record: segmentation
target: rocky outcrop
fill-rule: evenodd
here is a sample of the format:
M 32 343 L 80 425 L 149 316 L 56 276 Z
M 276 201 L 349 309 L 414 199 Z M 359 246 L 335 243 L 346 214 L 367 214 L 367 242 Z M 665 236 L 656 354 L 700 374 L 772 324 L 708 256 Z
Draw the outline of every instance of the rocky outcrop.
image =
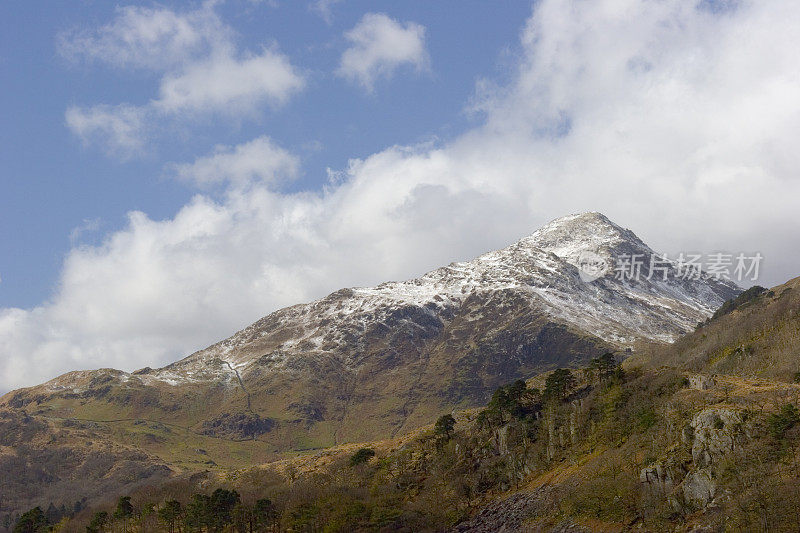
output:
M 718 465 L 725 456 L 735 450 L 746 436 L 740 411 L 729 407 L 708 407 L 696 414 L 689 425 L 684 431 L 684 438 L 691 440 L 692 467 L 683 479 L 681 486 L 684 501 L 694 508 L 705 508 L 718 496 L 718 486 L 716 475 Z
M 667 500 L 675 511 L 682 511 L 705 508 L 719 496 L 717 473 L 719 467 L 725 457 L 742 445 L 747 433 L 742 415 L 736 408 L 721 406 L 705 408 L 693 416 L 691 421 L 681 431 L 681 442 L 691 450 L 691 461 L 684 460 L 679 453 L 672 457 L 652 464 L 640 470 L 640 479 L 643 489 L 643 496 L 648 499 Z
M 708 390 L 716 386 L 716 382 L 714 378 L 710 376 L 701 374 L 697 374 L 689 376 L 689 388 L 696 390 Z
M 729 408 L 709 407 L 695 415 L 691 424 L 693 431 L 692 456 L 695 466 L 700 468 L 712 465 L 726 454 L 732 451 L 743 436 L 742 417 L 735 409 Z
M 711 503 L 717 494 L 717 485 L 712 468 L 703 468 L 696 471 L 690 472 L 684 479 L 682 485 L 683 494 L 685 501 L 702 508 Z
M 493 533 L 498 532 L 511 533 L 527 531 L 562 533 L 588 533 L 589 530 L 570 522 L 566 522 L 545 527 L 535 525 L 532 521 L 545 510 L 551 509 L 556 504 L 556 497 L 548 487 L 543 487 L 536 490 L 519 492 L 507 498 L 494 501 L 469 520 L 458 525 L 450 531 L 454 533 Z
M 271 419 L 267 418 L 263 418 L 254 413 L 223 413 L 210 420 L 204 421 L 202 425 L 202 433 L 206 435 L 235 440 L 239 440 L 254 439 L 259 436 L 269 432 L 273 429 L 275 422 Z
M 658 496 L 665 497 L 672 493 L 675 485 L 675 478 L 670 467 L 663 463 L 657 463 L 644 468 L 640 472 L 640 482 L 644 484 L 646 490 L 653 495 Z

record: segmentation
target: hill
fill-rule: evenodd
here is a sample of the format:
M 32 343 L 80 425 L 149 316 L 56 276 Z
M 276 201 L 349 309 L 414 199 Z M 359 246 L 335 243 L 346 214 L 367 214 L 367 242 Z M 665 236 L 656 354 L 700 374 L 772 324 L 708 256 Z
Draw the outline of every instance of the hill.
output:
M 608 264 L 625 255 L 651 256 L 654 252 L 632 233 L 595 212 L 561 218 L 510 246 L 463 263 L 454 263 L 409 281 L 387 283 L 371 288 L 342 289 L 318 301 L 279 310 L 223 341 L 165 367 L 127 372 L 110 369 L 72 372 L 36 387 L 14 391 L 0 399 L 0 409 L 12 417 L 27 417 L 42 428 L 43 438 L 33 444 L 11 432 L 0 455 L 0 468 L 42 457 L 44 448 L 70 450 L 83 459 L 101 445 L 118 453 L 139 452 L 128 464 L 134 473 L 124 479 L 146 479 L 154 466 L 168 468 L 170 477 L 203 470 L 239 468 L 272 460 L 286 453 L 401 435 L 429 423 L 443 413 L 485 405 L 497 386 L 559 367 L 576 367 L 609 350 L 623 352 L 646 343 L 664 343 L 691 329 L 739 291 L 735 285 L 706 276 L 690 280 L 679 277 L 672 265 L 668 279 L 649 275 L 647 264 L 640 279 L 618 279 L 610 274 L 586 281 L 580 267 L 586 252 Z M 61 505 L 78 479 L 69 462 L 57 454 L 43 463 L 53 473 L 10 493 L 3 484 L 2 512 L 15 512 L 43 499 L 45 494 L 62 494 Z M 108 491 L 107 486 L 91 482 L 84 487 L 88 498 Z M 115 461 L 96 474 L 114 481 Z

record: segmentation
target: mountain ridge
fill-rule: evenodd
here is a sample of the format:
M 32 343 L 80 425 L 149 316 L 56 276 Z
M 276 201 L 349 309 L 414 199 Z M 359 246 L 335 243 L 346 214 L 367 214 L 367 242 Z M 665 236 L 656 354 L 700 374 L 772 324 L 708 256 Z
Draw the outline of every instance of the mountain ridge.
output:
M 459 304 L 466 295 L 479 291 L 523 290 L 552 316 L 568 323 L 573 323 L 610 343 L 628 347 L 639 337 L 668 343 L 680 333 L 688 331 L 737 291 L 735 285 L 706 276 L 698 284 L 654 281 L 647 283 L 624 282 L 617 284 L 627 290 L 623 296 L 639 304 L 650 298 L 655 302 L 649 324 L 639 316 L 629 320 L 612 312 L 621 301 L 602 302 L 593 314 L 585 314 L 587 299 L 572 302 L 563 295 L 589 289 L 604 292 L 601 297 L 612 298 L 609 286 L 614 281 L 606 278 L 589 285 L 579 279 L 580 252 L 589 251 L 608 260 L 621 253 L 648 255 L 656 253 L 631 231 L 615 224 L 597 211 L 570 215 L 556 219 L 506 248 L 485 253 L 470 261 L 452 263 L 407 281 L 382 283 L 374 287 L 357 287 L 341 289 L 316 301 L 298 304 L 275 311 L 226 339 L 157 370 L 146 368 L 119 376 L 138 376 L 146 381 L 152 378 L 171 384 L 191 379 L 190 374 L 176 375 L 173 371 L 199 359 L 220 358 L 232 366 L 217 377 L 233 378 L 240 367 L 253 361 L 230 355 L 233 351 L 254 340 L 256 331 L 275 327 L 274 321 L 302 320 L 312 313 L 327 312 L 334 319 L 352 315 L 360 317 L 381 307 L 416 306 L 433 315 L 432 306 L 440 308 Z M 282 351 L 320 343 L 320 339 L 342 341 L 329 331 L 316 331 L 317 335 L 307 335 L 288 340 L 276 347 L 276 360 Z M 554 291 L 548 274 L 558 274 L 568 290 Z M 660 315 L 658 306 L 669 307 L 673 316 Z M 73 373 L 68 373 L 49 382 L 55 386 Z M 682 306 L 666 301 L 670 298 L 686 300 Z M 332 302 L 335 309 L 319 309 Z M 198 370 L 195 375 L 214 377 Z M 654 317 L 662 320 L 656 328 Z M 378 312 L 377 320 L 385 317 Z
M 693 327 L 741 289 L 705 275 L 698 280 L 616 279 L 612 271 L 588 282 L 581 274 L 583 251 L 610 264 L 620 253 L 654 253 L 637 237 L 596 212 L 560 218 L 510 246 L 434 270 L 418 278 L 370 287 L 342 289 L 320 299 L 273 312 L 228 338 L 159 369 L 144 368 L 131 372 L 109 369 L 70 372 L 38 386 L 13 391 L 0 398 L 0 413 L 9 413 L 6 424 L 13 429 L 23 420 L 36 420 L 41 430 L 34 444 L 17 440 L 11 432 L 0 448 L 0 467 L 15 472 L 26 461 L 46 461 L 48 475 L 20 490 L 13 508 L 21 508 L 41 495 L 76 486 L 67 457 L 91 457 L 102 444 L 110 470 L 97 473 L 114 479 L 116 457 L 126 457 L 126 480 L 154 476 L 211 469 L 234 469 L 271 461 L 287 453 L 401 435 L 435 421 L 442 414 L 486 404 L 494 390 L 507 383 L 561 367 L 578 367 L 606 352 L 622 353 L 643 343 L 664 343 Z

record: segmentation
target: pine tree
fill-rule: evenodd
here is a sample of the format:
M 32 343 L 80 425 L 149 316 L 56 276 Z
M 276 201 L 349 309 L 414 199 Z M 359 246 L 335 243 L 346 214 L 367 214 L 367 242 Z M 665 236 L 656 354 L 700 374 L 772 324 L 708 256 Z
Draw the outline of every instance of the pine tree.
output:
M 180 502 L 176 500 L 170 500 L 165 502 L 163 506 L 158 511 L 158 519 L 162 522 L 169 528 L 169 533 L 174 533 L 176 524 L 181 514 L 182 510 Z
M 547 400 L 560 402 L 566 395 L 576 384 L 576 380 L 570 370 L 566 369 L 557 369 L 548 376 L 545 383 L 545 388 L 543 396 Z
M 260 499 L 256 501 L 253 510 L 253 516 L 256 527 L 262 529 L 274 526 L 277 520 L 278 516 L 277 510 L 271 500 L 267 499 Z
M 437 436 L 442 437 L 449 440 L 454 428 L 456 422 L 454 418 L 451 414 L 441 415 L 437 421 L 434 428 L 434 432 Z
M 117 521 L 122 521 L 123 525 L 123 531 L 127 532 L 128 521 L 134 514 L 134 508 L 130 501 L 132 497 L 128 496 L 118 498 L 117 506 L 112 517 Z
M 47 530 L 48 522 L 45 514 L 40 507 L 37 506 L 23 514 L 19 519 L 16 524 L 13 531 L 15 533 L 36 533 Z
M 102 533 L 106 531 L 106 527 L 109 521 L 109 514 L 105 511 L 98 511 L 93 517 L 90 523 L 86 528 L 87 533 Z

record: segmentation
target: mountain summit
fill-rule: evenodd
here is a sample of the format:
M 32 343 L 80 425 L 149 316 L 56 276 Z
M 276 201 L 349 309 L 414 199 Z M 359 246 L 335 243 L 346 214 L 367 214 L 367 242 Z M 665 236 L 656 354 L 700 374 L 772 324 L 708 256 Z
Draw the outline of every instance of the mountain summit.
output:
M 632 232 L 617 225 L 598 212 L 562 217 L 506 248 L 481 255 L 472 261 L 453 263 L 410 281 L 384 283 L 376 287 L 342 289 L 320 300 L 278 310 L 223 341 L 162 369 L 143 369 L 133 373 L 109 370 L 69 373 L 32 390 L 51 396 L 86 394 L 102 373 L 102 385 L 155 396 L 172 409 L 185 410 L 180 399 L 187 387 L 220 395 L 219 416 L 244 410 L 283 424 L 290 423 L 310 429 L 319 446 L 354 438 L 368 438 L 428 421 L 431 413 L 483 402 L 498 384 L 559 365 L 579 362 L 603 350 L 628 348 L 638 341 L 669 341 L 692 328 L 738 291 L 736 285 L 704 275 L 697 279 L 681 279 L 673 265 L 669 276 L 651 276 L 646 263 L 639 278 L 620 279 L 612 269 L 616 257 L 637 255 L 648 259 L 654 252 Z M 605 264 L 604 276 L 586 281 L 581 262 L 587 256 Z M 215 422 L 191 417 L 194 425 Z M 10 394 L 7 398 L 25 397 L 30 391 Z M 349 409 L 358 404 L 357 423 Z M 377 420 L 363 424 L 365 413 Z M 122 404 L 118 408 L 128 411 L 133 407 Z

